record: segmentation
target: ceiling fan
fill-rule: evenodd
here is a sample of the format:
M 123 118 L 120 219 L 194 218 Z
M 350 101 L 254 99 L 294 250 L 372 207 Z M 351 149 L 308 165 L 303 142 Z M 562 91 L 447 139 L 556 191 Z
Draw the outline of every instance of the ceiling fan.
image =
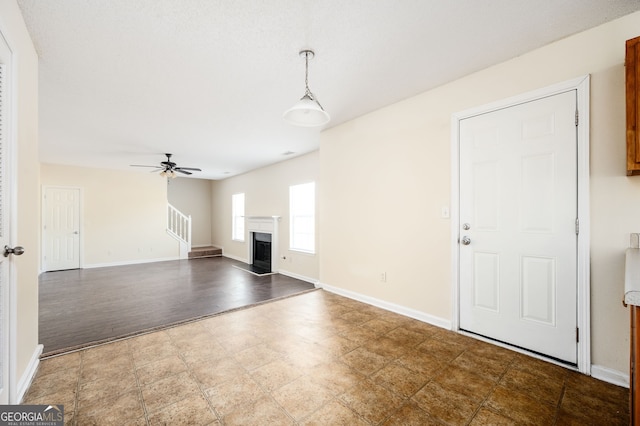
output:
M 160 171 L 160 175 L 163 177 L 168 177 L 173 178 L 177 177 L 176 172 L 181 173 L 187 175 L 191 175 L 193 171 L 202 171 L 198 168 L 186 167 L 177 167 L 176 163 L 171 161 L 172 153 L 166 153 L 167 160 L 160 162 L 160 165 L 153 166 L 149 165 L 130 165 L 133 167 L 148 167 L 157 169 L 156 171 Z

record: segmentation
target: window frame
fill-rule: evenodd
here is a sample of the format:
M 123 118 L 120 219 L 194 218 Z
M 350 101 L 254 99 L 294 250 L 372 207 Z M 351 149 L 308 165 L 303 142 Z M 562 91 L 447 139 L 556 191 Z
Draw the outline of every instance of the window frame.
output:
M 244 217 L 245 213 L 245 193 L 236 193 L 232 194 L 231 201 L 231 215 L 232 219 L 231 232 L 231 237 L 232 241 L 242 242 L 246 242 L 246 229 Z M 242 210 L 241 214 L 238 214 L 237 210 L 239 206 L 237 204 L 237 200 L 239 196 L 241 196 L 242 202 Z M 240 222 L 242 225 L 242 231 L 241 236 L 238 236 L 238 225 Z
M 310 254 L 315 254 L 317 250 L 316 249 L 316 185 L 315 181 L 308 182 L 289 186 L 289 250 L 299 252 Z M 311 186 L 313 193 L 311 197 L 312 207 L 310 210 L 303 212 L 298 212 L 294 204 L 296 195 L 294 193 L 298 188 Z M 304 232 L 305 236 L 310 234 L 311 240 L 311 248 L 293 245 L 299 240 L 295 237 L 301 234 L 299 230 L 296 233 L 296 223 L 299 223 L 298 218 L 311 219 L 311 232 Z

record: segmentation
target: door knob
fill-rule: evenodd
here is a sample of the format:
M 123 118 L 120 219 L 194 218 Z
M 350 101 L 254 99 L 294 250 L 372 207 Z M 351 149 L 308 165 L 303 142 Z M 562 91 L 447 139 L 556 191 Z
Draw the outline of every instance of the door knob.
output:
M 24 247 L 18 246 L 12 248 L 7 245 L 5 245 L 4 250 L 4 257 L 8 257 L 11 253 L 18 256 L 22 255 L 25 251 Z
M 461 240 L 461 243 L 464 245 L 469 245 L 471 242 L 470 238 L 468 236 L 464 236 Z
M 470 228 L 470 224 L 468 223 L 464 223 L 462 226 L 463 229 L 465 230 L 469 230 Z

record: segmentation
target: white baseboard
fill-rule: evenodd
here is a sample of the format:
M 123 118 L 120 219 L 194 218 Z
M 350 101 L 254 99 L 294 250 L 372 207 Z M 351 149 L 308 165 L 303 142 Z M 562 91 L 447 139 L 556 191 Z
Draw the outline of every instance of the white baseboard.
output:
M 329 285 L 324 283 L 319 283 L 316 287 L 322 288 L 330 292 L 359 301 L 365 303 L 393 312 L 436 326 L 449 330 L 451 330 L 452 325 L 450 320 L 438 317 L 406 307 L 358 293 Z
M 23 374 L 17 384 L 16 395 L 16 399 L 15 404 L 20 404 L 24 396 L 28 390 L 32 382 L 35 377 L 39 364 L 40 360 L 40 356 L 43 351 L 43 344 L 38 344 Z
M 110 262 L 106 263 L 86 264 L 81 267 L 84 269 L 96 268 L 103 267 L 120 266 L 151 263 L 167 261 L 180 260 L 180 257 L 168 257 L 166 258 L 141 259 L 128 261 Z
M 630 379 L 628 374 L 620 371 L 597 365 L 591 365 L 591 376 L 597 379 L 619 386 L 627 388 L 631 387 L 630 386 Z
M 221 256 L 225 257 L 248 264 L 249 263 L 246 258 L 243 258 L 236 256 L 228 254 L 227 254 L 223 252 L 223 255 Z
M 280 274 L 297 279 L 303 281 L 313 284 L 315 287 L 319 287 L 319 280 L 308 277 L 288 271 L 280 269 L 278 272 Z

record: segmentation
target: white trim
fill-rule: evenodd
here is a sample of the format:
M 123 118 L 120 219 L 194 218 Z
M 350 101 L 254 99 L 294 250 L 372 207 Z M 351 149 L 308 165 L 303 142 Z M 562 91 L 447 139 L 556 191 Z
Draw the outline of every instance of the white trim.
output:
M 40 360 L 40 356 L 43 351 L 43 344 L 37 345 L 25 370 L 17 385 L 17 392 L 16 397 L 15 404 L 20 404 L 24 396 L 28 390 L 37 372 Z
M 179 257 L 168 257 L 166 258 L 140 259 L 135 260 L 114 262 L 103 263 L 89 264 L 84 266 L 84 269 L 99 268 L 103 267 L 118 266 L 132 265 L 139 264 L 151 263 L 168 261 L 181 260 Z
M 573 90 L 577 91 L 577 107 L 580 115 L 577 132 L 578 200 L 578 216 L 580 220 L 580 232 L 578 236 L 577 252 L 577 325 L 580 330 L 580 341 L 577 345 L 577 367 L 580 372 L 589 375 L 591 370 L 590 288 L 590 252 L 589 179 L 589 129 L 590 75 L 580 77 L 544 88 L 452 114 L 451 127 L 451 251 L 452 263 L 451 267 L 452 285 L 452 330 L 459 330 L 459 252 L 458 231 L 460 227 L 459 210 L 459 122 L 463 119 L 561 93 Z
M 627 388 L 631 387 L 630 386 L 630 378 L 628 374 L 612 369 L 605 367 L 597 365 L 591 365 L 591 374 L 594 378 L 619 386 Z
M 451 321 L 409 308 L 399 305 L 354 292 L 337 287 L 324 283 L 319 283 L 318 287 L 330 292 L 355 300 L 406 316 L 423 322 L 449 330 L 451 329 Z
M 313 284 L 317 289 L 319 286 L 319 280 L 294 273 L 289 271 L 283 270 L 282 269 L 277 272 L 282 275 L 283 275 L 303 281 Z
M 245 258 L 244 258 L 226 253 L 225 254 L 224 250 L 222 256 L 233 260 L 239 261 L 244 263 L 249 264 L 249 261 Z

